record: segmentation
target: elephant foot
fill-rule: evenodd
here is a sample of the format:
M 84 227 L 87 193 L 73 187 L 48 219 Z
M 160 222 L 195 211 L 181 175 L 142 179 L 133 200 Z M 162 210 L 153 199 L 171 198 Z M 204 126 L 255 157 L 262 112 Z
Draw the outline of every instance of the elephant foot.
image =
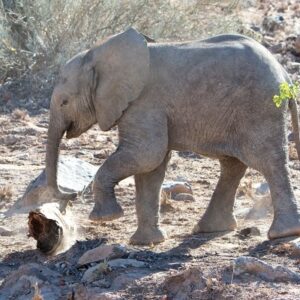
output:
M 157 244 L 163 242 L 165 239 L 165 234 L 157 227 L 147 227 L 146 225 L 142 227 L 144 228 L 138 228 L 137 230 L 131 238 L 130 243 L 134 245 L 148 245 Z
M 213 217 L 205 214 L 198 223 L 194 226 L 193 230 L 193 234 L 202 233 L 218 232 L 227 231 L 232 231 L 236 229 L 237 227 L 237 223 L 235 218 L 233 214 L 230 214 L 225 216 L 220 214 L 216 217 L 215 216 Z
M 292 236 L 300 236 L 300 213 L 298 212 L 292 211 L 294 212 L 288 212 L 277 214 L 275 214 L 274 219 L 268 233 L 268 238 L 270 239 L 274 239 Z
M 89 216 L 89 219 L 93 221 L 111 221 L 118 218 L 122 217 L 124 214 L 122 207 L 116 202 L 115 203 L 111 203 L 108 205 L 99 205 L 97 202 L 95 205 Z

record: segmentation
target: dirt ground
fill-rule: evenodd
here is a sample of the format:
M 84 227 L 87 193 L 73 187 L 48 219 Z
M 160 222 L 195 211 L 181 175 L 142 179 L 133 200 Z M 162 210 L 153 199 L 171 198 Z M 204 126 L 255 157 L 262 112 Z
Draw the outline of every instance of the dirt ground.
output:
M 62 286 L 79 286 L 83 270 L 76 268 L 77 258 L 87 250 L 104 243 L 111 244 L 116 243 L 126 245 L 136 259 L 146 262 L 149 266 L 141 271 L 122 269 L 107 276 L 108 281 L 122 275 L 124 283 L 115 288 L 100 288 L 101 292 L 110 291 L 121 299 L 168 299 L 164 281 L 177 271 L 196 267 L 208 278 L 213 278 L 213 283 L 200 291 L 187 295 L 187 299 L 298 299 L 300 294 L 300 285 L 292 283 L 268 282 L 251 275 L 233 276 L 232 261 L 242 255 L 257 257 L 274 266 L 279 265 L 285 266 L 294 271 L 300 272 L 300 257 L 292 257 L 288 253 L 277 251 L 279 241 L 269 242 L 266 233 L 272 221 L 272 212 L 261 218 L 246 220 L 246 212 L 253 206 L 256 196 L 250 197 L 251 187 L 265 180 L 256 170 L 249 169 L 242 181 L 236 201 L 235 212 L 238 222 L 238 231 L 219 234 L 207 234 L 191 235 L 192 229 L 205 210 L 215 187 L 219 176 L 219 165 L 218 161 L 189 153 L 173 153 L 165 180 L 184 180 L 192 186 L 195 202 L 170 201 L 169 209 L 161 213 L 161 226 L 169 237 L 164 243 L 150 247 L 134 247 L 128 244 L 129 239 L 136 229 L 136 220 L 134 199 L 135 195 L 134 185 L 129 180 L 117 186 L 117 196 L 125 212 L 125 216 L 115 221 L 98 224 L 89 221 L 88 215 L 93 205 L 92 200 L 79 198 L 73 204 L 72 211 L 78 228 L 77 241 L 70 249 L 56 256 L 46 256 L 37 251 L 35 240 L 27 237 L 28 230 L 27 223 L 28 214 L 19 214 L 6 218 L 5 213 L 23 194 L 27 186 L 44 168 L 48 118 L 48 111 L 44 108 L 32 110 L 26 109 L 16 100 L 10 107 L 7 113 L 0 114 L 0 257 L 0 285 L 10 273 L 26 263 L 33 262 L 49 266 L 64 275 Z M 118 142 L 116 129 L 103 133 L 95 126 L 79 138 L 62 142 L 61 154 L 74 156 L 96 165 L 100 166 L 108 155 L 114 151 Z M 300 201 L 300 162 L 294 159 L 294 143 L 290 142 L 290 157 L 291 181 L 298 199 Z M 270 10 L 267 6 L 262 8 L 252 7 L 244 11 L 245 19 L 252 18 L 254 8 L 258 24 L 262 24 L 264 14 L 268 11 L 284 16 L 287 20 L 294 19 L 290 10 L 279 13 L 276 9 Z M 268 41 L 272 47 L 287 38 L 279 28 Z M 253 226 L 257 227 L 261 234 L 246 236 L 239 234 L 241 230 Z M 300 58 L 287 52 L 279 53 L 281 60 L 290 55 L 287 61 L 300 62 Z M 62 264 L 67 265 L 69 272 L 58 266 Z M 299 76 L 298 70 L 292 76 Z M 85 299 L 78 296 L 72 299 Z

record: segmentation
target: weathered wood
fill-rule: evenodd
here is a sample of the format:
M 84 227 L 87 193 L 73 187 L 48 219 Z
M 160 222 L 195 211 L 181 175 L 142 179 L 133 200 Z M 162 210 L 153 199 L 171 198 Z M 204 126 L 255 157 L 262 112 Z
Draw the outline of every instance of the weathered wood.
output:
M 66 241 L 70 241 L 70 237 L 75 228 L 71 221 L 70 223 L 68 214 L 63 215 L 59 209 L 59 205 L 55 203 L 48 203 L 43 205 L 37 209 L 29 212 L 28 223 L 29 228 L 29 232 L 28 236 L 34 238 L 37 242 L 37 248 L 44 253 L 49 254 L 56 252 L 61 248 L 65 247 Z

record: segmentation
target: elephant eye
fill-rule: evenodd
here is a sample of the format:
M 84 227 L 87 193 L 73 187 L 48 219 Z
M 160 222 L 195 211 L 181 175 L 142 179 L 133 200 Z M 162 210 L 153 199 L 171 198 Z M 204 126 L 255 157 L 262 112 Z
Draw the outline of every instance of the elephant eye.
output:
M 68 104 L 68 100 L 67 99 L 63 99 L 62 104 L 61 102 L 61 107 L 67 105 Z

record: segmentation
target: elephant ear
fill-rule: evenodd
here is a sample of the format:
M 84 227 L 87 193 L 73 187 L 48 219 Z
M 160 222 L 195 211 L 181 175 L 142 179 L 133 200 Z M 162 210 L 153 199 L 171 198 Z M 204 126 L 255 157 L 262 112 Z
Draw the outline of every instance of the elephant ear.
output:
M 149 52 L 145 38 L 134 29 L 129 29 L 123 33 L 113 36 L 87 54 L 92 63 L 93 72 L 97 82 L 93 99 L 93 103 L 95 108 L 97 120 L 102 130 L 106 131 L 113 127 L 120 118 L 131 102 L 138 98 L 145 86 L 149 75 Z

